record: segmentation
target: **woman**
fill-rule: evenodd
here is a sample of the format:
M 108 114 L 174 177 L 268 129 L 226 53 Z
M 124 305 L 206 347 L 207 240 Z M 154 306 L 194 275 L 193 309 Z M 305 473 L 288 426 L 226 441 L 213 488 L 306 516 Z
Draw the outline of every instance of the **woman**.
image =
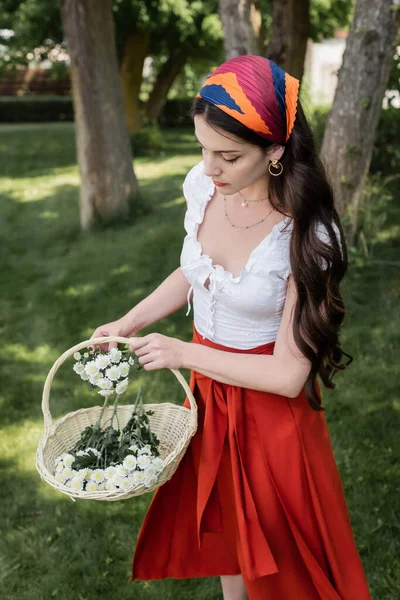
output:
M 340 363 L 339 335 L 345 312 L 339 288 L 347 267 L 346 244 L 329 185 L 314 146 L 313 139 L 298 98 L 299 82 L 263 56 L 245 55 L 226 61 L 208 77 L 195 99 L 191 113 L 204 159 L 187 174 L 183 187 L 187 205 L 181 264 L 155 291 L 120 320 L 98 328 L 92 336 L 115 335 L 135 336 L 139 330 L 180 308 L 193 292 L 194 315 L 192 344 L 156 333 L 132 339 L 132 347 L 147 371 L 162 368 L 191 368 L 190 386 L 199 407 L 199 427 L 173 477 L 156 491 L 139 533 L 130 580 L 221 576 L 224 600 L 370 600 L 364 571 L 355 545 L 343 491 L 325 419 L 317 374 L 325 386 L 333 389 L 332 374 L 347 365 Z

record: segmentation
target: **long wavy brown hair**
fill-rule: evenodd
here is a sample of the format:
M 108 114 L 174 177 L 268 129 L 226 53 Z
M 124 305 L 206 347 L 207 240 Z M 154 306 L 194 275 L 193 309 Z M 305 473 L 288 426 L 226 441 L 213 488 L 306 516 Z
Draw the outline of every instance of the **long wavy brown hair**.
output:
M 336 388 L 331 378 L 339 370 L 344 370 L 354 358 L 342 350 L 339 343 L 340 331 L 346 312 L 340 290 L 340 284 L 348 268 L 348 257 L 345 237 L 339 217 L 334 205 L 333 192 L 315 146 L 313 135 L 300 102 L 298 102 L 297 113 L 293 129 L 282 156 L 283 174 L 269 179 L 269 191 L 271 203 L 277 211 L 294 219 L 290 245 L 290 263 L 297 290 L 297 301 L 295 306 L 293 332 L 295 343 L 303 354 L 311 363 L 311 370 L 305 384 L 305 391 L 308 403 L 314 410 L 323 410 L 320 397 L 314 384 L 318 374 L 326 388 Z M 190 117 L 201 115 L 210 126 L 236 136 L 251 144 L 267 149 L 274 145 L 215 106 L 201 98 L 195 98 L 190 111 Z M 330 244 L 323 243 L 316 234 L 315 229 L 320 224 L 325 226 L 330 239 Z M 340 233 L 342 253 L 331 221 L 337 225 Z M 351 359 L 346 363 L 339 363 L 342 354 Z M 321 261 L 325 261 L 325 269 L 320 268 Z

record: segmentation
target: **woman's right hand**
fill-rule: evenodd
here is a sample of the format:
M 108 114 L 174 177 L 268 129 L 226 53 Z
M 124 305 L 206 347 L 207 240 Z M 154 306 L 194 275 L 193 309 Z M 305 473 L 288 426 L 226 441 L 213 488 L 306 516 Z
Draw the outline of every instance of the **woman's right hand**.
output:
M 97 327 L 93 333 L 90 338 L 91 339 L 108 336 L 133 337 L 136 335 L 139 330 L 131 326 L 133 325 L 128 325 L 121 320 L 117 320 Z M 99 347 L 102 352 L 108 352 L 112 348 L 117 348 L 118 346 L 117 342 L 105 342 L 100 344 L 94 344 L 93 346 L 89 346 L 94 352 L 95 348 Z

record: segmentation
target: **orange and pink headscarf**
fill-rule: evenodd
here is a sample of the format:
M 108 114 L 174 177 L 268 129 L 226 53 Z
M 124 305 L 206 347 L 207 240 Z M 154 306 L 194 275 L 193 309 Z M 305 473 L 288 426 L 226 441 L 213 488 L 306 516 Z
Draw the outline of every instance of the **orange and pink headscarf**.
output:
M 216 106 L 261 136 L 274 143 L 285 144 L 288 140 L 292 131 L 296 116 L 299 88 L 299 81 L 280 68 L 277 64 L 265 57 L 257 55 L 240 55 L 225 62 L 215 69 L 206 80 L 196 97 L 200 97 Z

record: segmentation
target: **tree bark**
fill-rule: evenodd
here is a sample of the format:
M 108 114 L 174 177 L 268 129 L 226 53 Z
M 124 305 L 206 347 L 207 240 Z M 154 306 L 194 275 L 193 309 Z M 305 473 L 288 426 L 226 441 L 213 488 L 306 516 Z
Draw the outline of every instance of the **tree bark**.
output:
M 273 9 L 272 32 L 270 42 L 267 49 L 267 57 L 272 60 L 291 75 L 300 80 L 303 75 L 305 58 L 310 28 L 310 0 L 273 0 Z
M 133 195 L 138 192 L 138 186 L 132 165 L 132 154 L 125 120 L 121 86 L 116 54 L 111 4 L 111 0 L 84 0 L 61 0 L 61 14 L 71 62 L 71 75 L 75 117 L 76 140 L 78 160 L 81 178 L 80 207 L 81 227 L 86 230 L 98 224 L 114 221 L 129 214 Z
M 142 79 L 144 61 L 149 52 L 150 38 L 150 32 L 147 30 L 136 30 L 129 35 L 125 41 L 123 57 L 121 67 L 121 75 L 127 124 L 130 135 L 132 135 L 140 129 L 141 123 L 141 117 L 139 107 L 139 96 Z
M 171 87 L 186 61 L 187 57 L 187 50 L 182 46 L 176 49 L 176 51 L 171 53 L 167 60 L 161 67 L 146 105 L 146 115 L 150 121 L 158 119 L 161 113 L 167 99 L 168 93 Z
M 332 183 L 338 212 L 342 217 L 349 210 L 351 223 L 348 239 L 353 244 L 357 227 L 358 208 L 361 191 L 369 168 L 377 125 L 393 59 L 399 24 L 399 10 L 394 10 L 393 0 L 382 0 L 378 3 L 374 0 L 358 0 L 349 34 L 341 68 L 333 104 L 326 125 L 321 153 Z
M 261 27 L 261 15 L 258 6 L 258 1 L 246 0 L 219 0 L 219 16 L 222 24 L 224 35 L 224 45 L 226 60 L 240 55 L 249 54 L 262 54 L 263 42 L 260 35 Z

